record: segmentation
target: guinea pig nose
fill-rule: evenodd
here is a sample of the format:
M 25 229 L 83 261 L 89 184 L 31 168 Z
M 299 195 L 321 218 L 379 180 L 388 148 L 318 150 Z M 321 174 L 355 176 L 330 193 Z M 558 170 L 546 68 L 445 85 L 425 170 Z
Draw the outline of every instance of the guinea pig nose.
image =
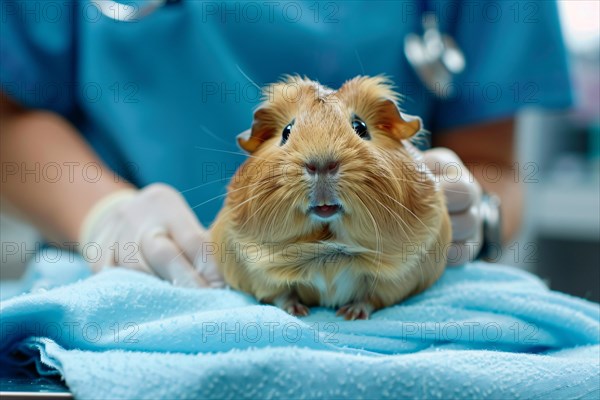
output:
M 311 162 L 306 162 L 305 167 L 309 174 L 313 175 L 316 174 L 335 174 L 339 169 L 339 162 L 335 161 L 328 161 L 323 163 L 317 162 Z
M 309 162 L 305 164 L 305 166 L 310 175 L 311 174 L 315 174 L 317 171 L 317 165 L 314 163 Z
M 339 162 L 330 162 L 327 164 L 327 168 L 328 172 L 332 174 L 337 172 L 339 168 Z

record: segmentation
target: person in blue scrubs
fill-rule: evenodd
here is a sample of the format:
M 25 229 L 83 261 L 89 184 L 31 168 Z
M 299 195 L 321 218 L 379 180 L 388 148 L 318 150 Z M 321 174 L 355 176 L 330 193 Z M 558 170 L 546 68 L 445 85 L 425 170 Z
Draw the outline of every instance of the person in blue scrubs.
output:
M 235 136 L 250 126 L 253 110 L 261 100 L 259 86 L 278 80 L 284 74 L 301 74 L 334 88 L 356 75 L 387 74 L 406 97 L 401 106 L 406 113 L 422 117 L 425 127 L 433 133 L 432 145 L 448 147 L 461 157 L 484 189 L 500 194 L 505 219 L 505 238 L 515 232 L 519 220 L 520 190 L 513 173 L 513 116 L 519 108 L 530 105 L 555 109 L 568 107 L 571 102 L 567 69 L 555 2 L 432 1 L 336 2 L 206 2 L 186 0 L 172 2 L 133 22 L 118 21 L 101 13 L 96 3 L 89 1 L 7 1 L 2 1 L 1 55 L 3 196 L 30 218 L 50 240 L 62 243 L 78 242 L 79 250 L 99 243 L 101 254 L 89 255 L 94 265 L 119 264 L 151 272 L 176 283 L 189 282 L 204 285 L 213 278 L 190 273 L 209 225 L 222 205 L 226 182 L 245 158 L 236 146 Z M 441 31 L 452 36 L 465 55 L 466 67 L 452 82 L 453 95 L 441 99 L 421 82 L 402 51 L 407 34 L 422 32 L 421 18 L 425 10 L 436 13 Z M 491 162 L 504 171 L 500 179 L 485 179 L 483 166 Z M 457 237 L 462 220 L 453 218 L 454 240 L 465 240 L 474 232 Z M 116 248 L 111 242 L 135 244 L 131 249 Z M 127 13 L 136 8 L 114 9 L 115 13 Z M 142 258 L 128 264 L 131 253 Z M 440 159 L 457 156 L 447 151 Z

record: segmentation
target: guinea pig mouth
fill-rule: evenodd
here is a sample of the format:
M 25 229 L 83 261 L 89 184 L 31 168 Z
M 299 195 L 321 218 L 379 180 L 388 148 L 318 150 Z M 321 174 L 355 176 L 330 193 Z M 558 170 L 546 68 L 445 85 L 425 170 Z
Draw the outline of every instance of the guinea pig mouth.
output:
M 328 219 L 332 217 L 341 211 L 341 206 L 338 204 L 323 204 L 325 205 L 314 206 L 310 208 L 310 212 L 322 219 Z

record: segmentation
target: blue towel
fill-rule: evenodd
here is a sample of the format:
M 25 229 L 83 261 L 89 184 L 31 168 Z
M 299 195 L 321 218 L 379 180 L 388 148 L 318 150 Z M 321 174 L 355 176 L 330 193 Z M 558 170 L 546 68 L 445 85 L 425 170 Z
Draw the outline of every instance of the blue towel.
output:
M 2 336 L 0 351 L 2 362 L 36 363 L 41 374 L 60 374 L 77 398 L 314 398 L 600 398 L 600 306 L 594 303 L 549 290 L 534 276 L 511 267 L 475 263 L 448 270 L 431 289 L 398 305 L 375 312 L 369 321 L 345 321 L 326 308 L 313 308 L 309 317 L 295 318 L 272 306 L 261 305 L 247 295 L 227 289 L 187 289 L 174 287 L 151 276 L 118 268 L 50 290 L 38 287 L 28 293 L 1 302 Z M 74 280 L 88 273 L 75 263 L 68 275 Z M 52 271 L 68 268 L 53 264 Z

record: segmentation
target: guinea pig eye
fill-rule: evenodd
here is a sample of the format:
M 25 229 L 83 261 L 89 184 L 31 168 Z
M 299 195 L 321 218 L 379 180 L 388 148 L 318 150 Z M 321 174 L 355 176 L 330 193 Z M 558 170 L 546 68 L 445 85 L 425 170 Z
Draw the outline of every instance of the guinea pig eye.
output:
M 286 143 L 291 132 L 291 129 L 294 124 L 294 120 L 292 120 L 292 122 L 285 127 L 282 132 L 282 136 L 281 145 L 285 144 Z
M 366 123 L 359 118 L 355 116 L 353 120 L 352 121 L 352 126 L 355 131 L 362 139 L 369 140 L 371 137 L 368 131 Z

